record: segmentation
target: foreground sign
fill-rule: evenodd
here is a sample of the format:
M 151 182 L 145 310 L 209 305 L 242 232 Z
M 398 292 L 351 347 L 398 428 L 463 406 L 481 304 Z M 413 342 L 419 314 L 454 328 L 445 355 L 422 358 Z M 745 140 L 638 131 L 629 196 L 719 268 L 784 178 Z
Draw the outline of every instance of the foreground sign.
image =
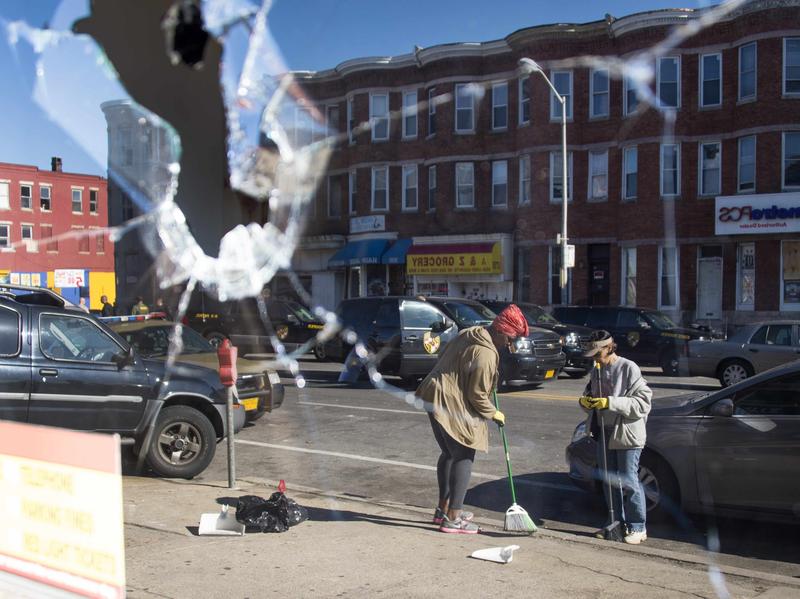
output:
M 10 422 L 0 422 L 0 513 L 4 519 L 0 531 L 0 572 L 7 587 L 29 590 L 39 587 L 41 596 L 49 596 L 44 587 L 55 587 L 84 597 L 111 598 L 125 597 L 125 584 L 120 446 L 118 436 L 93 434 Z
M 762 234 L 800 232 L 800 192 L 789 193 L 722 196 L 716 198 L 715 227 L 715 234 L 719 235 L 742 234 Z

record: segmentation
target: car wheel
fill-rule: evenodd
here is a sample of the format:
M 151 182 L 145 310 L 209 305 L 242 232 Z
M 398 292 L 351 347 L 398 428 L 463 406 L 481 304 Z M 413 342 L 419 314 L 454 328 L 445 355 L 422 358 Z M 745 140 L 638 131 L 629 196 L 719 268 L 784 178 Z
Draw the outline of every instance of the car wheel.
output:
M 644 451 L 640 459 L 639 474 L 639 480 L 643 487 L 645 494 L 648 519 L 655 520 L 664 520 L 669 514 L 677 513 L 680 508 L 680 494 L 677 480 L 671 469 L 664 460 L 654 454 Z
M 677 355 L 670 353 L 665 353 L 662 357 L 659 362 L 665 376 L 678 376 L 679 372 L 679 361 Z
M 323 362 L 329 360 L 324 344 L 318 344 L 313 347 L 313 352 L 317 360 Z
M 219 347 L 222 342 L 227 338 L 223 333 L 215 331 L 211 331 L 213 332 L 206 333 L 205 337 L 209 342 L 215 349 Z
M 163 408 L 156 421 L 153 439 L 147 454 L 147 460 L 151 468 L 161 476 L 190 479 L 199 474 L 210 464 L 214 456 L 216 447 L 216 435 L 212 424 L 206 416 L 199 411 L 188 406 L 177 405 Z
M 754 375 L 754 370 L 750 364 L 743 360 L 733 359 L 725 362 L 720 366 L 718 377 L 722 387 L 728 387 Z

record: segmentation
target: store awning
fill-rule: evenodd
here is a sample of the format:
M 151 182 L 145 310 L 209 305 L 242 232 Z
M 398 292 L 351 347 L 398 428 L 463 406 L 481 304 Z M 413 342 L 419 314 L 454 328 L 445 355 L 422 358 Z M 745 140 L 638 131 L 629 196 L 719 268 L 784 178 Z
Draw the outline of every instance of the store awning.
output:
M 480 242 L 478 243 L 444 244 L 429 244 L 421 245 L 415 244 L 407 251 L 407 272 L 411 275 L 444 274 L 502 274 L 502 259 L 500 242 Z
M 329 267 L 338 267 L 351 266 L 363 264 L 379 264 L 382 256 L 390 241 L 386 239 L 366 239 L 362 240 L 352 241 L 348 243 L 329 259 L 328 263 Z
M 384 264 L 404 264 L 406 261 L 406 255 L 412 243 L 412 239 L 397 239 L 394 243 L 383 255 L 381 261 Z

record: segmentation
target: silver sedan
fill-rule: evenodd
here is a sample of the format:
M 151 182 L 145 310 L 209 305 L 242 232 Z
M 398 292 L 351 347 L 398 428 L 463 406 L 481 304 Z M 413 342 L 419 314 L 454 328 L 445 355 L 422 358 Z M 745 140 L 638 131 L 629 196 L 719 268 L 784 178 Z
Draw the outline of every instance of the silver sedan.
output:
M 718 378 L 723 387 L 727 387 L 768 369 L 800 358 L 800 321 L 776 321 L 745 326 L 725 341 L 719 340 L 702 341 L 696 340 L 689 341 L 689 369 L 692 376 L 704 376 Z

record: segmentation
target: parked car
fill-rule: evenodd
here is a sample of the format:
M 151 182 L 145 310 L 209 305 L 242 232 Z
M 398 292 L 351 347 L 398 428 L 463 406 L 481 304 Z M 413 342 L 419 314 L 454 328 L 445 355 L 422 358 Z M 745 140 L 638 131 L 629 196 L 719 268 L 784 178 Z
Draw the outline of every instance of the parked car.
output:
M 457 335 L 458 329 L 455 323 L 431 303 L 416 297 L 396 296 L 378 296 L 346 299 L 341 302 L 336 311 L 343 328 L 354 332 L 379 361 L 378 368 L 382 374 L 398 375 L 409 383 L 428 374 L 432 369 L 446 343 Z M 344 361 L 353 345 L 338 335 L 321 346 L 325 358 Z
M 700 513 L 712 507 L 720 514 L 761 516 L 798 519 L 797 505 L 800 500 L 800 377 L 800 362 L 796 361 L 760 374 L 722 390 L 655 399 L 647 423 L 647 443 L 641 457 L 639 476 L 645 488 L 648 512 L 657 517 L 681 510 Z M 587 435 L 585 423 L 581 421 L 565 454 L 573 482 L 588 490 L 599 491 L 602 487 L 596 476 L 595 440 Z
M 504 348 L 500 350 L 500 361 L 499 386 L 504 387 L 535 383 L 556 379 L 565 365 L 565 356 L 562 350 L 562 339 L 558 334 L 543 328 L 534 326 L 529 328 L 529 336 L 517 339 L 513 353 Z M 496 313 L 478 301 L 464 298 L 442 297 L 429 297 L 425 300 L 437 307 L 454 320 L 460 329 L 476 326 L 487 326 L 495 319 Z
M 131 444 L 135 453 L 145 452 L 148 463 L 156 473 L 166 476 L 190 478 L 201 473 L 213 459 L 217 442 L 226 436 L 226 392 L 216 371 L 196 365 L 181 364 L 167 375 L 165 362 L 144 358 L 128 343 L 103 323 L 49 290 L 3 284 L 0 288 L 0 384 L 0 419 L 90 431 L 119 434 L 126 444 Z M 234 433 L 245 424 L 245 409 L 236 401 L 234 407 Z
M 708 338 L 709 333 L 695 328 L 684 328 L 677 325 L 665 314 L 660 311 L 629 307 L 560 306 L 553 308 L 553 316 L 561 322 L 585 326 L 594 329 L 602 329 L 611 332 L 618 347 L 618 354 L 634 361 L 641 366 L 660 366 L 666 375 L 688 375 L 688 342 L 692 339 L 703 339 Z
M 726 340 L 692 340 L 689 344 L 689 369 L 692 376 L 705 376 L 718 378 L 723 387 L 732 385 L 765 370 L 784 363 L 800 359 L 800 321 L 776 321 L 745 326 Z
M 248 421 L 254 421 L 282 405 L 285 391 L 278 374 L 274 369 L 269 368 L 266 361 L 239 357 L 237 361 L 237 377 L 236 388 L 240 404 L 244 406 Z M 113 317 L 101 318 L 113 330 L 134 347 L 139 354 L 146 358 L 166 360 L 168 356 L 170 338 L 176 323 L 147 315 L 136 317 Z M 183 348 L 175 361 L 179 363 L 194 364 L 216 370 L 218 369 L 218 359 L 215 347 L 206 339 L 195 331 L 187 327 L 182 327 L 181 334 Z
M 294 301 L 279 299 L 265 299 L 265 306 L 269 322 L 262 320 L 256 298 L 248 298 L 236 301 L 218 302 L 204 295 L 192 303 L 183 322 L 199 332 L 216 347 L 222 340 L 227 338 L 242 351 L 273 351 L 273 346 L 270 338 L 273 334 L 283 345 L 287 351 L 295 351 L 304 345 L 311 349 L 315 337 L 325 324 L 313 315 L 308 308 Z
M 593 360 L 584 356 L 593 329 L 583 326 L 562 323 L 538 305 L 525 302 L 513 302 L 502 300 L 481 300 L 482 303 L 496 313 L 500 312 L 512 303 L 516 304 L 524 314 L 529 325 L 550 330 L 554 332 L 564 339 L 563 349 L 566 360 L 563 372 L 576 379 L 584 376 L 593 368 Z

